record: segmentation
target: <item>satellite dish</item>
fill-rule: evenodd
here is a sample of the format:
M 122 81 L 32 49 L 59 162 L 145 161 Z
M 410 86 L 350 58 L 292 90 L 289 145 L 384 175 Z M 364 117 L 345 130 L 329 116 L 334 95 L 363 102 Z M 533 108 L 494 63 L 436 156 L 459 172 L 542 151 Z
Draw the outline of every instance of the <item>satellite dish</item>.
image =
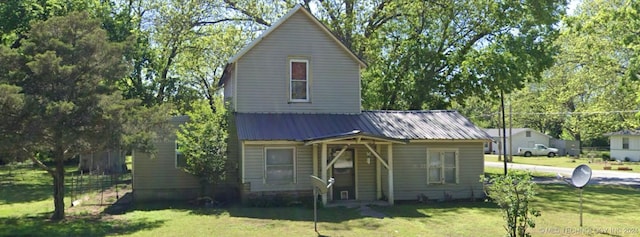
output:
M 328 189 L 327 184 L 321 179 L 315 176 L 311 175 L 310 175 L 313 186 L 318 190 L 320 194 L 324 194 L 327 193 Z
M 592 171 L 590 167 L 584 164 L 582 164 L 575 168 L 572 174 L 572 178 L 571 181 L 574 186 L 578 188 L 581 188 L 585 186 L 590 180 L 592 175 Z

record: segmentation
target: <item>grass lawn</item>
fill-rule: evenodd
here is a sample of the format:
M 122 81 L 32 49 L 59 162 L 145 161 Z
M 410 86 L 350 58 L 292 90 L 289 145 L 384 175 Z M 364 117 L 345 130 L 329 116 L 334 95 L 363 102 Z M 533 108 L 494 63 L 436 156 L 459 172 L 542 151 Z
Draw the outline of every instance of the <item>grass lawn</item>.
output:
M 559 167 L 574 168 L 581 164 L 587 164 L 594 170 L 604 170 L 605 163 L 599 158 L 595 158 L 591 159 L 587 158 L 578 158 L 580 159 L 565 157 L 555 157 L 551 158 L 544 156 L 531 157 L 513 156 L 513 163 L 524 164 L 538 165 Z M 633 169 L 632 171 L 620 171 L 623 172 L 640 172 L 640 162 L 622 162 L 622 164 L 618 164 L 617 162 L 608 162 L 609 166 L 614 170 L 621 166 L 626 167 Z M 503 162 L 498 160 L 498 155 L 485 155 L 485 161 L 498 162 Z
M 50 179 L 38 171 L 26 170 L 10 183 L 4 182 L 7 177 L 7 169 L 0 169 L 2 177 L 0 196 L 0 236 L 108 236 L 115 235 L 140 236 L 316 236 L 313 227 L 313 209 L 306 207 L 269 208 L 254 208 L 235 206 L 218 209 L 193 207 L 182 203 L 146 203 L 135 205 L 126 213 L 115 215 L 71 212 L 67 220 L 55 223 L 48 221 L 45 215 L 53 209 L 50 194 Z M 391 207 L 373 207 L 378 211 L 388 216 L 382 219 L 360 216 L 358 209 L 336 208 L 320 208 L 318 229 L 322 235 L 333 236 L 504 236 L 503 223 L 500 210 L 493 204 L 485 202 L 460 202 L 454 203 L 402 204 Z M 543 213 L 536 221 L 537 227 L 531 230 L 532 236 L 640 236 L 640 217 L 637 212 L 640 207 L 640 194 L 638 189 L 619 186 L 589 186 L 584 189 L 584 227 L 579 229 L 578 201 L 577 190 L 565 185 L 539 185 L 539 194 L 533 205 Z M 487 173 L 501 173 L 500 169 L 493 170 L 488 169 Z

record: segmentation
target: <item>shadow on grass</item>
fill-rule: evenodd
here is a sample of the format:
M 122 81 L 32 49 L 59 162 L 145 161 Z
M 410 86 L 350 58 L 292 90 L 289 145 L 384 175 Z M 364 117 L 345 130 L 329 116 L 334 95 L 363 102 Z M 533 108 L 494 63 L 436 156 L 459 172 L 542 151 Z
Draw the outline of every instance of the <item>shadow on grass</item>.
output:
M 0 226 L 4 226 L 0 230 L 0 236 L 45 236 L 49 237 L 64 236 L 100 236 L 124 234 L 128 234 L 147 229 L 151 229 L 159 227 L 163 224 L 163 221 L 149 221 L 145 219 L 127 220 L 120 220 L 114 219 L 106 220 L 102 219 L 98 216 L 94 217 L 73 217 L 69 217 L 65 220 L 58 222 L 54 222 L 43 216 L 33 217 L 28 217 L 12 217 L 0 218 Z
M 24 203 L 36 201 L 40 201 L 52 198 L 53 192 L 53 179 L 49 173 L 41 169 L 30 166 L 21 165 L 19 168 L 12 168 L 4 166 L 0 166 L 0 203 L 9 204 L 20 203 Z M 72 189 L 71 180 L 71 174 L 75 174 L 78 165 L 74 166 L 69 166 L 65 167 L 66 171 L 65 178 L 65 188 L 68 195 Z M 90 192 L 95 190 L 86 190 Z
M 52 185 L 38 184 L 21 184 L 15 183 L 13 184 L 0 184 L 0 203 L 10 204 L 37 201 L 46 200 L 44 199 L 52 198 Z

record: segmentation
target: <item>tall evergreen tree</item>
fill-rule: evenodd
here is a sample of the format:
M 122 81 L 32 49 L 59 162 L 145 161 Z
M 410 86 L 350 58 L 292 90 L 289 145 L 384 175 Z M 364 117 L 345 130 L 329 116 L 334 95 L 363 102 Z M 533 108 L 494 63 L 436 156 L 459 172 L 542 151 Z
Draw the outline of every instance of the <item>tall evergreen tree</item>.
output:
M 107 34 L 100 26 L 100 21 L 91 19 L 87 13 L 74 12 L 67 16 L 53 17 L 46 21 L 33 23 L 28 36 L 18 49 L 0 49 L 0 99 L 3 103 L 2 108 L 11 108 L 3 113 L 3 122 L 6 114 L 12 123 L 12 127 L 3 127 L 3 131 L 11 143 L 2 147 L 19 156 L 28 158 L 48 172 L 53 178 L 54 213 L 51 218 L 57 220 L 65 218 L 64 203 L 64 184 L 65 172 L 64 161 L 73 158 L 76 154 L 94 151 L 127 143 L 142 142 L 150 143 L 149 133 L 136 133 L 144 128 L 140 126 L 139 113 L 154 114 L 152 109 L 140 109 L 136 101 L 124 100 L 113 84 L 127 72 L 122 53 L 122 45 L 108 41 Z M 54 162 L 54 167 L 48 167 L 39 158 L 49 156 Z

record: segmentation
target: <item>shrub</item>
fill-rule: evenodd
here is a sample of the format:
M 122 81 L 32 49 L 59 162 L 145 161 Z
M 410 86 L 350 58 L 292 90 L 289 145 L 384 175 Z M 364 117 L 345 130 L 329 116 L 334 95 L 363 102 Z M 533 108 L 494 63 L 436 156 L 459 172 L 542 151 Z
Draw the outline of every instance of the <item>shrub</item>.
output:
M 606 151 L 601 153 L 603 161 L 610 161 L 612 160 L 610 154 L 611 153 Z
M 536 195 L 535 185 L 530 174 L 526 173 L 516 173 L 512 172 L 505 175 L 495 175 L 488 178 L 482 176 L 480 181 L 487 184 L 486 187 L 487 196 L 501 208 L 506 222 L 505 229 L 509 237 L 518 237 L 531 236 L 527 231 L 528 227 L 535 228 L 534 217 L 540 216 L 540 212 L 530 207 L 530 203 Z

